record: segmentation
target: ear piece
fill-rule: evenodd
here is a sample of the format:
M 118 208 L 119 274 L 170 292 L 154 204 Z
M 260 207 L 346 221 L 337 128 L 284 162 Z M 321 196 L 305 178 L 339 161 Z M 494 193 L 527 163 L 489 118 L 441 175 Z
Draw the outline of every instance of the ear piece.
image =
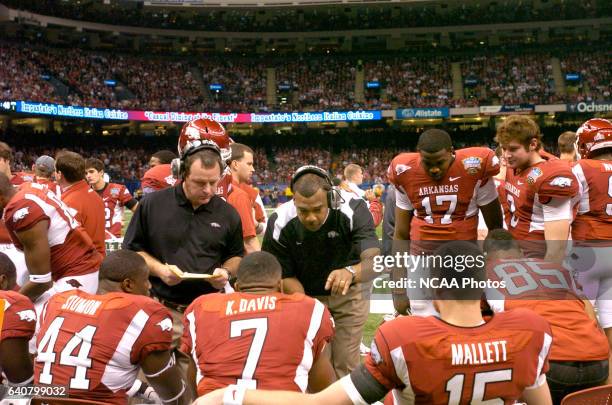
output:
M 338 189 L 334 186 L 332 181 L 330 177 L 326 171 L 316 166 L 312 165 L 307 165 L 301 167 L 297 169 L 292 178 L 290 184 L 290 188 L 293 193 L 294 185 L 299 178 L 304 175 L 309 173 L 314 174 L 326 180 L 326 182 L 330 188 L 327 192 L 327 197 L 328 207 L 331 209 L 340 209 L 343 200 Z

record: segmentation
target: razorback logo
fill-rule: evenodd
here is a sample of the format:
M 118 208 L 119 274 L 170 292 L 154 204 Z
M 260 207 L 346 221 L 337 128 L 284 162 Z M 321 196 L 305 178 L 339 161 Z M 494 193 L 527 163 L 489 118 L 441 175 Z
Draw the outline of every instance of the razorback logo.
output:
M 399 164 L 395 166 L 395 171 L 397 176 L 398 176 L 407 171 L 411 169 L 411 166 L 406 165 L 402 164 Z
M 78 280 L 74 279 L 69 279 L 71 280 L 67 280 L 66 283 L 67 284 L 71 286 L 76 289 L 77 289 L 83 286 L 82 285 Z
M 156 325 L 160 327 L 163 332 L 170 331 L 172 331 L 173 327 L 173 324 L 171 319 L 170 318 L 166 318 L 164 319 L 156 324 Z
M 31 322 L 35 322 L 36 320 L 36 315 L 34 311 L 32 310 L 23 310 L 23 311 L 16 312 L 21 321 Z
M 25 207 L 16 211 L 13 216 L 13 222 L 15 223 L 25 218 L 29 213 L 29 207 Z
M 561 188 L 570 187 L 572 183 L 572 179 L 571 179 L 567 177 L 555 177 L 550 183 L 551 186 L 556 186 Z

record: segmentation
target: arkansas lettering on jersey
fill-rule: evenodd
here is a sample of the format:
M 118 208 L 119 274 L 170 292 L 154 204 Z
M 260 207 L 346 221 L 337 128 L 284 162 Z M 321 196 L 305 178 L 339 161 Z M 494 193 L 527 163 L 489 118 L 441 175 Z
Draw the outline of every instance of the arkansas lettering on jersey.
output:
M 19 250 L 23 250 L 23 246 L 16 235 L 18 232 L 27 230 L 42 220 L 49 220 L 47 236 L 50 249 L 52 277 L 54 281 L 67 276 L 73 276 L 89 274 L 97 271 L 102 261 L 102 257 L 96 250 L 91 239 L 79 225 L 69 212 L 69 208 L 51 191 L 45 186 L 34 183 L 25 183 L 11 199 L 4 210 L 4 223 L 14 244 Z
M 428 176 L 422 165 L 419 153 L 403 153 L 394 158 L 388 170 L 388 178 L 398 191 L 397 198 L 397 206 L 415 213 L 411 225 L 411 240 L 477 240 L 478 207 L 486 205 L 498 197 L 492 177 L 499 173 L 499 160 L 493 151 L 487 148 L 475 147 L 456 150 L 454 161 L 443 178 L 437 181 Z
M 142 189 L 144 194 L 146 194 L 161 190 L 176 185 L 177 179 L 172 175 L 171 164 L 161 164 L 147 170 L 141 180 Z
M 308 376 L 310 369 L 334 334 L 333 322 L 330 313 L 320 301 L 300 294 L 285 295 L 281 293 L 258 295 L 243 293 L 211 294 L 197 298 L 185 312 L 181 351 L 191 355 L 198 367 L 197 374 L 198 396 L 232 384 L 238 384 L 249 388 L 298 391 L 305 392 L 308 385 Z
M 488 264 L 488 280 L 504 282 L 505 287 L 485 291 L 489 304 L 495 312 L 507 311 L 519 308 L 529 309 L 540 315 L 550 324 L 554 338 L 550 354 L 550 360 L 561 361 L 592 361 L 608 359 L 609 349 L 606 336 L 600 328 L 596 320 L 591 319 L 586 312 L 582 294 L 578 289 L 569 270 L 559 264 L 536 259 L 504 259 Z M 580 351 L 576 352 L 576 347 L 581 347 Z
M 16 338 L 23 338 L 29 340 L 34 336 L 36 324 L 36 315 L 33 304 L 28 298 L 14 291 L 6 291 L 0 290 L 0 300 L 5 300 L 4 309 L 4 317 L 0 334 L 0 342 L 5 339 Z
M 123 217 L 126 204 L 133 200 L 133 198 L 128 189 L 123 184 L 107 183 L 102 190 L 96 190 L 97 192 L 103 200 L 105 208 L 105 228 L 106 232 L 111 234 L 117 238 L 121 237 L 121 233 L 123 222 Z
M 548 368 L 548 353 L 552 339 L 550 328 L 544 319 L 528 310 L 518 309 L 511 312 L 496 314 L 485 324 L 478 327 L 464 328 L 451 325 L 435 317 L 400 317 L 383 324 L 377 332 L 365 364 L 369 372 L 386 388 L 393 391 L 395 403 L 405 403 L 406 399 L 414 395 L 415 404 L 440 405 L 464 403 L 479 403 L 489 400 L 509 404 L 520 398 L 523 391 L 531 387 L 536 388 L 545 382 L 544 374 Z
M 551 198 L 571 198 L 578 193 L 578 184 L 568 164 L 560 160 L 541 161 L 533 166 L 516 173 L 510 166 L 507 170 L 505 185 L 507 201 L 511 215 L 506 217 L 507 228 L 516 240 L 544 240 L 544 204 L 550 203 Z
M 35 360 L 35 384 L 67 385 L 69 397 L 120 405 L 127 404 L 126 391 L 131 388 L 137 376 L 140 362 L 151 352 L 170 350 L 172 338 L 172 318 L 167 309 L 159 303 L 148 297 L 118 292 L 101 295 L 91 295 L 79 290 L 71 290 L 54 296 L 50 299 L 42 316 L 40 331 L 37 338 L 37 356 Z
M 572 239 L 577 241 L 590 240 L 612 240 L 612 161 L 605 161 L 589 159 L 580 159 L 572 170 L 578 181 L 579 188 L 577 214 L 572 225 Z

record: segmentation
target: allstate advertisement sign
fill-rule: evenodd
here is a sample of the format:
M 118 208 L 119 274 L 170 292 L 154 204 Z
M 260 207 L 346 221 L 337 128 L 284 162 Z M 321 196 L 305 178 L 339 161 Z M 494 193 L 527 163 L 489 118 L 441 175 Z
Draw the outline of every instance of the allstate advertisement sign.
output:
M 567 108 L 569 112 L 585 113 L 604 112 L 612 112 L 612 101 L 608 101 L 604 102 L 582 102 L 574 104 L 568 104 Z
M 445 108 L 414 108 L 396 109 L 396 115 L 397 119 L 406 119 L 437 118 L 446 118 L 450 116 L 450 112 L 449 108 L 443 107 Z

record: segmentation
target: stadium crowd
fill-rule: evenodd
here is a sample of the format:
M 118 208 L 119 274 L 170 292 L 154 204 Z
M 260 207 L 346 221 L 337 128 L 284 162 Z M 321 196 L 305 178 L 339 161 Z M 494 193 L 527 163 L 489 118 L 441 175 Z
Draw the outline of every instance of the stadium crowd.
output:
M 1 50 L 9 56 L 1 62 L 0 89 L 3 99 L 63 102 L 72 105 L 118 108 L 181 111 L 244 112 L 336 109 L 475 106 L 480 104 L 555 103 L 578 101 L 605 101 L 610 99 L 611 52 L 559 52 L 562 73 L 579 73 L 583 79 L 577 84 L 567 83 L 567 95 L 557 94 L 550 60 L 556 54 L 547 52 L 516 55 L 482 54 L 470 57 L 371 56 L 366 58 L 335 56 L 324 58 L 286 58 L 282 59 L 224 58 L 213 57 L 198 61 L 166 59 L 84 51 L 34 47 L 3 43 Z M 366 102 L 355 101 L 355 76 L 359 68 L 364 68 L 365 81 L 380 83 L 380 89 L 365 91 Z M 461 62 L 465 95 L 464 99 L 455 99 L 452 88 L 451 67 L 452 62 Z M 275 104 L 267 105 L 267 68 L 275 68 L 277 93 Z M 212 84 L 222 85 L 222 90 L 210 90 Z M 70 54 L 71 64 L 65 63 L 66 51 Z M 106 80 L 116 81 L 114 86 L 105 85 Z
M 554 2 L 544 7 L 534 7 L 534 1 L 517 2 L 508 0 L 483 4 L 463 3 L 455 6 L 441 8 L 435 5 L 381 6 L 357 7 L 353 10 L 342 7 L 284 8 L 268 11 L 264 15 L 252 10 L 229 10 L 203 9 L 195 11 L 189 10 L 138 8 L 136 4 L 113 2 L 105 6 L 85 2 L 69 3 L 59 0 L 5 0 L 1 3 L 16 8 L 64 18 L 130 26 L 173 29 L 215 31 L 277 32 L 341 30 L 440 26 L 560 20 L 583 18 L 596 18 L 611 14 L 610 3 L 604 0 L 591 0 L 587 1 L 569 0 Z

